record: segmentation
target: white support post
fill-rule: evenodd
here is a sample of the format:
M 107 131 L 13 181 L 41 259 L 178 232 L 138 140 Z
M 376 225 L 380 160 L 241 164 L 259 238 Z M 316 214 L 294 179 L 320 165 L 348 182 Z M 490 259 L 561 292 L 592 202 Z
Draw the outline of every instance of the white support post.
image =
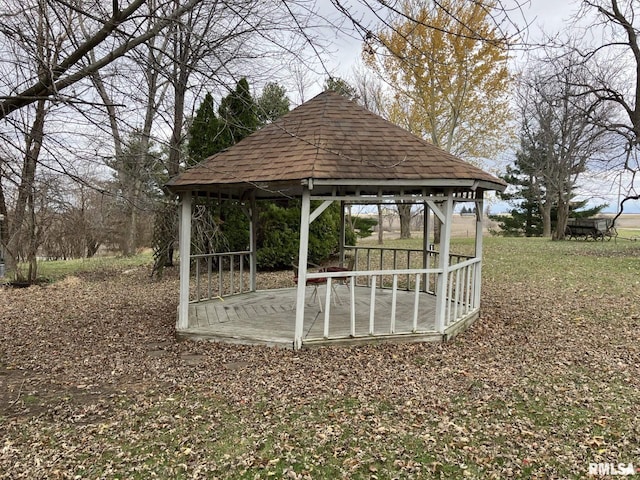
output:
M 375 304 L 377 276 L 371 276 L 371 282 L 370 305 L 369 330 L 369 335 L 375 335 Z M 356 307 L 353 304 L 352 308 Z M 353 277 L 350 278 L 353 279 Z M 350 289 L 353 290 L 353 288 Z
M 430 259 L 429 255 L 430 247 L 430 239 L 432 235 L 432 225 L 430 217 L 431 215 L 429 206 L 426 201 L 423 204 L 423 263 L 422 268 L 425 269 L 430 268 Z M 429 289 L 430 279 L 430 275 L 425 273 L 423 279 L 423 289 L 426 293 Z
M 483 253 L 483 191 L 477 192 L 478 200 L 476 203 L 476 224 L 475 247 L 475 257 L 481 260 Z M 476 266 L 475 274 L 473 279 L 474 283 L 473 292 L 474 292 L 473 305 L 476 309 L 480 306 L 481 288 L 481 276 L 482 262 L 478 262 Z
M 294 349 L 300 349 L 302 345 L 304 318 L 307 268 L 310 215 L 310 191 L 306 185 L 303 188 L 301 208 L 300 233 L 299 258 L 298 261 L 298 278 L 296 308 L 296 317 L 294 333 Z
M 443 271 L 438 274 L 436 294 L 436 328 L 438 332 L 444 333 L 445 327 L 445 316 L 447 309 L 447 294 L 448 290 L 447 285 L 449 274 L 451 229 L 453 214 L 453 193 L 449 192 L 446 200 L 442 205 L 442 216 L 444 219 L 441 232 L 439 259 L 439 268 Z
M 415 287 L 414 306 L 413 317 L 412 328 L 412 332 L 415 333 L 417 332 L 417 328 L 419 313 L 420 288 L 420 281 L 421 277 L 418 273 L 415 277 Z
M 250 200 L 250 291 L 254 292 L 256 291 L 257 261 L 257 234 L 256 236 L 258 221 L 258 216 L 255 193 L 252 193 Z
M 431 221 L 431 210 L 427 202 L 424 202 L 424 220 L 423 225 L 424 229 L 423 234 L 424 243 L 426 247 L 425 250 L 429 250 L 430 241 L 433 234 L 433 224 Z
M 179 242 L 180 268 L 180 278 L 179 301 L 178 316 L 176 328 L 178 331 L 187 329 L 189 325 L 189 294 L 190 272 L 191 222 L 192 196 L 191 192 L 185 192 L 181 197 L 180 221 Z
M 392 283 L 392 299 L 391 308 L 390 327 L 389 334 L 395 334 L 396 328 L 396 317 L 397 297 L 398 275 L 394 273 Z
M 340 229 L 339 236 L 340 234 L 339 241 L 339 263 L 341 267 L 344 267 L 345 247 L 345 237 L 346 233 L 345 220 L 345 201 L 340 201 Z

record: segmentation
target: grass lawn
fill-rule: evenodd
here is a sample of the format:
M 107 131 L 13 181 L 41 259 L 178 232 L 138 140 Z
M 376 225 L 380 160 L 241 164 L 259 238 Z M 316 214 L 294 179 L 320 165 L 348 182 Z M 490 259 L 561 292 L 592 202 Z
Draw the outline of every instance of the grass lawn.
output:
M 151 251 L 147 251 L 130 257 L 116 256 L 97 256 L 90 258 L 48 261 L 42 260 L 38 262 L 38 277 L 50 281 L 54 281 L 59 280 L 69 275 L 75 275 L 86 272 L 125 269 L 143 266 L 151 264 L 153 260 Z M 28 265 L 22 265 L 22 269 L 26 271 Z
M 178 293 L 177 271 L 169 269 L 161 281 L 149 281 L 149 266 L 108 265 L 71 275 L 51 285 L 0 291 L 0 478 L 7 478 L 302 478 L 323 479 L 346 478 L 586 478 L 590 462 L 640 464 L 640 244 L 635 242 L 551 241 L 486 237 L 481 318 L 468 330 L 446 344 L 388 345 L 319 348 L 297 352 L 261 347 L 225 345 L 205 342 L 175 342 L 174 327 Z M 472 240 L 458 239 L 452 251 L 463 254 L 473 248 Z M 387 246 L 420 246 L 420 240 L 395 241 Z

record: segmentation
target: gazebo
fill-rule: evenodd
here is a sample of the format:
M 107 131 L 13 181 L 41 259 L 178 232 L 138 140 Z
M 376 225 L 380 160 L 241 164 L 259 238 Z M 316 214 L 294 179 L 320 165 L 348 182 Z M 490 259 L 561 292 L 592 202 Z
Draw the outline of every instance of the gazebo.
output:
M 240 343 L 260 343 L 295 348 L 337 342 L 416 341 L 441 341 L 450 338 L 479 317 L 481 280 L 483 201 L 485 191 L 504 190 L 506 184 L 488 173 L 440 149 L 376 115 L 338 94 L 327 90 L 234 145 L 171 179 L 167 186 L 180 197 L 180 294 L 176 329 L 179 336 Z M 284 198 L 301 200 L 300 240 L 297 264 L 297 285 L 286 288 L 262 290 L 256 288 L 257 256 L 256 230 L 257 224 L 256 201 Z M 393 202 L 422 204 L 424 215 L 422 248 L 406 249 L 344 245 L 346 204 L 372 205 Z M 230 201 L 248 215 L 250 225 L 248 249 L 242 251 L 191 253 L 192 219 L 198 203 Z M 334 201 L 339 203 L 342 214 L 341 240 L 338 255 L 340 265 L 353 268 L 322 271 L 308 267 L 309 227 Z M 472 254 L 463 255 L 451 251 L 451 226 L 456 202 L 472 203 L 475 207 L 475 242 Z M 438 251 L 430 240 L 433 228 L 430 211 L 442 224 Z

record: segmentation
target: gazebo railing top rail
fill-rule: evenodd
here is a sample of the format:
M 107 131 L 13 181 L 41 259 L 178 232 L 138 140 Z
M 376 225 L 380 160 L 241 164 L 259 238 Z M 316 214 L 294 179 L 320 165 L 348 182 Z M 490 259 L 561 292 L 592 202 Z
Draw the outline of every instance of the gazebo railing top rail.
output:
M 235 251 L 233 252 L 216 252 L 200 254 L 191 254 L 189 258 L 193 258 L 222 257 L 238 255 L 247 255 L 251 253 L 250 251 Z
M 363 250 L 380 251 L 401 252 L 422 253 L 425 251 L 420 248 L 389 247 L 369 246 L 344 246 L 345 250 Z M 469 259 L 476 258 L 472 255 L 469 255 L 457 253 L 450 253 L 449 256 L 454 257 L 458 259 Z M 431 256 L 439 255 L 439 251 L 435 250 L 426 250 L 427 254 Z

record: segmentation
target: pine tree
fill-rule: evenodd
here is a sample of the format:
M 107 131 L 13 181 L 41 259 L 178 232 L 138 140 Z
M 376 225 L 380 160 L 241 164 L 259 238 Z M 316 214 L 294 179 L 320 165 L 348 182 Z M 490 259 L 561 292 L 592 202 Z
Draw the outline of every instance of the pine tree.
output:
M 328 77 L 325 81 L 324 86 L 324 90 L 330 90 L 335 92 L 351 100 L 358 100 L 359 98 L 356 88 L 351 85 L 345 80 L 339 77 Z
M 195 165 L 212 154 L 220 150 L 219 141 L 219 136 L 220 124 L 216 116 L 213 98 L 208 92 L 198 109 L 195 117 L 189 129 L 188 155 L 188 160 L 189 166 Z
M 490 219 L 497 221 L 502 235 L 507 236 L 520 236 L 531 237 L 543 235 L 543 214 L 540 207 L 540 198 L 544 198 L 544 188 L 534 174 L 528 169 L 528 165 L 522 152 L 518 152 L 516 160 L 513 166 L 507 166 L 506 174 L 499 176 L 512 187 L 503 193 L 498 193 L 499 198 L 510 203 L 513 208 L 505 215 L 489 215 Z M 588 200 L 576 201 L 572 193 L 569 208 L 569 216 L 575 218 L 588 218 L 597 214 L 608 205 L 604 204 L 586 208 Z M 558 210 L 556 205 L 552 203 L 548 206 L 551 227 L 555 228 L 557 221 Z
M 255 131 L 261 124 L 257 114 L 258 109 L 255 101 L 251 95 L 248 82 L 244 77 L 237 83 L 236 88 L 223 98 L 218 109 L 218 116 L 216 116 L 213 97 L 208 93 L 199 107 L 195 117 L 189 129 L 189 139 L 188 148 L 190 165 L 197 163 L 212 155 L 233 145 Z
M 290 101 L 286 94 L 285 88 L 275 83 L 268 83 L 264 88 L 262 94 L 257 101 L 257 114 L 261 125 L 265 125 L 272 122 L 281 116 L 287 113 L 290 109 Z
M 220 125 L 219 133 L 221 150 L 235 144 L 259 128 L 260 122 L 257 115 L 257 106 L 250 92 L 249 85 L 245 77 L 237 83 L 235 90 L 234 90 L 222 100 L 218 110 Z

